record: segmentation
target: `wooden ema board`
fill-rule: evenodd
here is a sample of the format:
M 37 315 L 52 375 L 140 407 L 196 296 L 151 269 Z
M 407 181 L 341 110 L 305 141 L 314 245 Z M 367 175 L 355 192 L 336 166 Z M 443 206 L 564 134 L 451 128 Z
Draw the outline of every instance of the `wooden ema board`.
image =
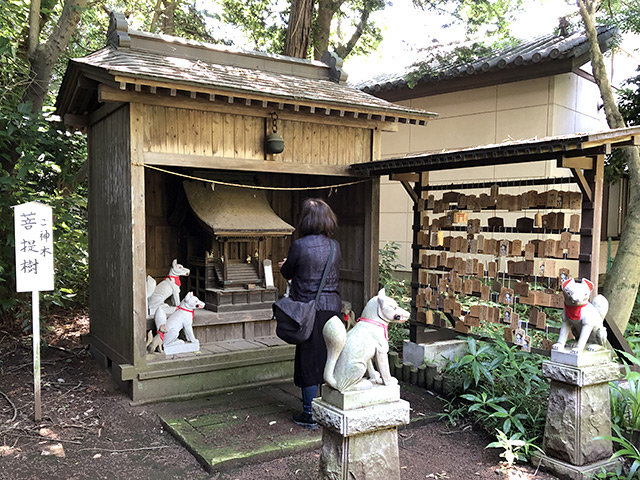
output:
M 541 308 L 563 308 L 564 300 L 558 289 L 562 278 L 578 275 L 577 266 L 567 261 L 580 259 L 580 244 L 579 237 L 581 221 L 582 194 L 554 189 L 543 192 L 531 190 L 516 195 L 501 191 L 497 184 L 476 195 L 466 195 L 462 192 L 448 191 L 439 196 L 432 194 L 420 201 L 421 228 L 418 232 L 419 244 L 429 248 L 420 256 L 420 285 L 429 285 L 429 294 L 422 287 L 416 303 L 421 321 L 437 324 L 438 320 L 433 320 L 435 311 L 454 317 L 450 327 L 463 334 L 485 323 L 502 323 L 511 333 L 518 332 L 522 348 L 531 348 L 530 337 L 517 330 L 523 321 L 533 328 L 545 330 L 547 318 Z M 501 307 L 489 307 L 483 304 L 463 307 L 462 297 L 472 297 L 484 302 L 497 302 Z M 528 319 L 523 319 L 513 309 L 519 303 L 532 306 Z M 518 217 L 501 215 L 500 211 L 513 212 L 536 208 Z M 489 209 L 495 213 L 478 218 L 473 215 Z M 547 285 L 540 291 L 540 285 Z M 427 214 L 431 209 L 433 216 Z

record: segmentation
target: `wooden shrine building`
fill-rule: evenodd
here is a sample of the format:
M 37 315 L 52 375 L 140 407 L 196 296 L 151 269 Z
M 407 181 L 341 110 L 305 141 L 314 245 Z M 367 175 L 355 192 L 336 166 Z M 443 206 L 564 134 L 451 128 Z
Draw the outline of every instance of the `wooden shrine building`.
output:
M 293 349 L 275 337 L 270 303 L 286 288 L 276 263 L 286 256 L 302 199 L 311 196 L 325 197 L 338 216 L 340 226 L 337 236 L 343 255 L 340 273 L 340 292 L 357 313 L 377 290 L 379 180 L 356 175 L 350 165 L 379 160 L 381 131 L 396 131 L 399 122 L 423 126 L 435 114 L 383 101 L 346 85 L 339 58 L 326 54 L 324 63 L 247 51 L 129 30 L 124 16 L 112 14 L 105 48 L 69 62 L 57 100 L 57 111 L 68 126 L 88 133 L 89 190 L 90 332 L 87 339 L 92 352 L 124 387 L 135 402 L 180 398 L 292 377 Z M 174 258 L 192 270 L 182 287 L 181 298 L 190 290 L 204 296 L 208 308 L 195 312 L 194 329 L 201 351 L 174 356 L 146 353 L 146 339 L 152 320 L 146 316 L 146 276 L 164 279 Z M 272 260 L 276 289 L 265 286 L 263 260 Z

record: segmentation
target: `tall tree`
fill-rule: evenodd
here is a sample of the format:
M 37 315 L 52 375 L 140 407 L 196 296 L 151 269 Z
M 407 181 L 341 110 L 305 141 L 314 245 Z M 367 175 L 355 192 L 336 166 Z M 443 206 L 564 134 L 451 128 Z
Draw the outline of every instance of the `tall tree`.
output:
M 311 41 L 311 29 L 314 11 L 314 0 L 292 0 L 284 44 L 283 49 L 283 54 L 286 55 L 299 58 L 307 58 L 309 49 Z
M 630 196 L 627 215 L 616 255 L 612 266 L 607 275 L 607 280 L 604 286 L 603 293 L 610 303 L 608 317 L 624 332 L 628 324 L 640 283 L 640 225 L 640 156 L 638 147 L 622 147 L 621 154 L 629 172 L 629 188 Z M 586 30 L 589 44 L 593 74 L 602 99 L 607 122 L 610 128 L 624 128 L 626 124 L 619 110 L 607 73 L 605 62 L 597 40 L 596 21 L 596 14 L 600 5 L 600 0 L 576 0 L 582 22 Z M 629 20 L 637 22 L 636 17 Z
M 40 0 L 32 0 L 29 29 L 28 59 L 30 66 L 30 82 L 23 96 L 23 101 L 31 103 L 33 112 L 40 112 L 49 88 L 52 73 L 55 65 L 66 48 L 72 35 L 76 29 L 88 0 L 65 0 L 62 11 L 54 28 L 47 40 L 43 44 L 39 41 L 41 30 L 39 19 L 40 15 Z
M 311 46 L 313 58 L 319 59 L 326 50 L 332 49 L 343 58 L 354 52 L 366 53 L 376 48 L 381 39 L 380 31 L 370 19 L 370 14 L 385 7 L 385 0 L 290 0 L 285 10 L 279 10 L 280 3 L 276 0 L 221 0 L 224 10 L 223 18 L 227 22 L 240 28 L 249 38 L 256 49 L 264 48 L 273 53 L 280 53 L 307 59 Z

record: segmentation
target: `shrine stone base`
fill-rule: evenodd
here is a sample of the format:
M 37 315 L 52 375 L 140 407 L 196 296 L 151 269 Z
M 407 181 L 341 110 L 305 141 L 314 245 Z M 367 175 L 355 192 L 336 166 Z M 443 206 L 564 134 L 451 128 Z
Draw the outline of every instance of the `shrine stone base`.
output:
M 399 397 L 399 386 L 377 386 L 369 390 L 341 393 L 323 384 L 323 398 L 315 399 L 312 405 L 313 416 L 319 424 L 323 426 L 322 448 L 320 462 L 319 478 L 323 480 L 349 480 L 355 478 L 365 480 L 400 480 L 400 472 L 397 435 L 397 426 L 409 423 L 409 403 Z
M 611 422 L 609 392 L 609 382 L 619 378 L 619 369 L 616 364 L 608 361 L 608 357 L 600 356 L 601 361 L 592 362 L 587 359 L 571 359 L 572 365 L 551 361 L 543 362 L 543 375 L 551 380 L 547 414 L 543 444 L 544 454 L 535 455 L 534 464 L 551 471 L 561 478 L 574 479 L 582 479 L 591 478 L 593 473 L 601 471 L 603 467 L 607 469 L 615 468 L 618 462 L 609 460 L 612 454 L 612 441 L 596 437 L 611 436 Z M 551 356 L 553 361 L 559 358 Z M 590 355 L 586 352 L 579 355 Z

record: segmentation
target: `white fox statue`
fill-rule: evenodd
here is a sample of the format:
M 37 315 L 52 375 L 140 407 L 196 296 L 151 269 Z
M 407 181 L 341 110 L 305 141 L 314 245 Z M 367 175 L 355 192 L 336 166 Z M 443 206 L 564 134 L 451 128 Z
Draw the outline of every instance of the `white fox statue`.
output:
M 562 317 L 562 322 L 558 342 L 551 346 L 553 350 L 563 351 L 570 331 L 578 341 L 571 350 L 571 354 L 577 355 L 584 350 L 595 351 L 603 349 L 606 345 L 607 335 L 606 329 L 603 325 L 604 319 L 608 311 L 609 303 L 604 296 L 598 295 L 589 303 L 589 298 L 595 285 L 585 277 L 581 282 L 576 282 L 572 277 L 562 283 L 562 289 L 565 301 L 565 306 Z
M 331 387 L 341 392 L 352 390 L 362 390 L 371 388 L 376 384 L 392 385 L 397 384 L 397 379 L 391 376 L 388 360 L 388 323 L 400 323 L 406 321 L 411 314 L 398 306 L 395 300 L 386 296 L 384 288 L 376 296 L 369 300 L 355 326 L 347 332 L 343 322 L 336 316 L 332 317 L 324 326 L 323 333 L 327 347 L 327 359 L 324 372 L 324 381 Z M 374 368 L 373 361 L 374 357 L 379 371 Z M 368 378 L 364 378 L 366 373 Z

